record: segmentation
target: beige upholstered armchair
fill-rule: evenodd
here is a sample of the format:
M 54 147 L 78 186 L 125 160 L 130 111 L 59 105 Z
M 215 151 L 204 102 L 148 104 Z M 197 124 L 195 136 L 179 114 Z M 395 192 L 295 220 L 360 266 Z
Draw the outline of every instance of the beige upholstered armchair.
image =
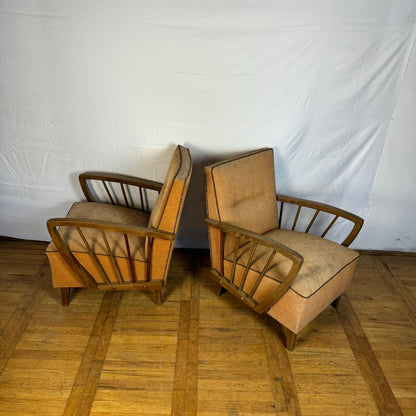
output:
M 207 224 L 209 232 L 212 277 L 225 289 L 239 298 L 258 313 L 265 312 L 281 324 L 286 338 L 286 348 L 293 350 L 299 332 L 330 304 L 336 306 L 340 296 L 350 283 L 359 254 L 347 247 L 354 239 L 362 227 L 363 220 L 355 215 L 321 203 L 283 196 L 276 196 L 273 149 L 261 149 L 205 167 L 207 194 Z M 351 224 L 346 237 L 340 244 L 324 238 L 339 219 Z M 302 232 L 295 230 L 304 222 L 301 218 L 304 213 L 309 217 Z M 283 229 L 281 225 L 287 223 L 286 213 L 292 217 L 290 229 Z M 310 233 L 318 225 L 323 229 L 319 236 Z
M 77 287 L 97 288 L 101 290 L 151 290 L 155 292 L 157 304 L 161 304 L 162 298 L 161 289 L 165 284 L 179 221 L 192 170 L 192 164 L 189 149 L 178 145 L 173 155 L 169 166 L 164 184 L 125 175 L 91 172 L 81 174 L 79 178 L 81 186 L 88 202 L 78 202 L 74 203 L 66 218 L 56 218 L 48 220 L 47 224 L 52 240 L 46 249 L 52 271 L 53 287 L 61 288 L 62 304 L 67 305 L 69 301 L 70 288 Z

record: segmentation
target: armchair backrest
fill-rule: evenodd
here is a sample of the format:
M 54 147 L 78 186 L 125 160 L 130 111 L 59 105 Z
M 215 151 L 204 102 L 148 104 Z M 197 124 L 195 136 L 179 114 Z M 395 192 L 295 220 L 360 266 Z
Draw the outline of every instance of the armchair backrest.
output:
M 254 151 L 205 167 L 206 183 L 206 197 L 208 218 L 229 223 L 261 234 L 278 227 L 278 217 L 276 195 L 273 149 L 267 148 Z M 209 228 L 209 234 L 212 268 L 217 270 L 221 269 L 221 237 L 219 229 Z M 231 240 L 225 244 L 233 244 Z
M 149 220 L 149 227 L 176 234 L 186 194 L 188 188 L 192 170 L 192 162 L 189 150 L 185 147 L 178 145 L 172 157 L 163 186 L 156 201 Z M 162 240 L 154 240 L 151 251 L 150 268 L 150 280 L 159 279 L 165 280 L 171 254 L 173 249 L 174 241 Z
M 245 229 L 262 234 L 278 227 L 278 219 L 276 195 L 273 150 L 269 148 L 254 151 L 205 167 L 207 194 L 207 214 L 210 219 L 227 222 Z

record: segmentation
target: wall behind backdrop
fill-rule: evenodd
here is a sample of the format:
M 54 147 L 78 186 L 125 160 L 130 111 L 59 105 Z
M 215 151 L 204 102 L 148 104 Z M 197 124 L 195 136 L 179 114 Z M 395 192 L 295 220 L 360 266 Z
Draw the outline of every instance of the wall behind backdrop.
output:
M 193 178 L 185 207 L 178 245 L 184 247 L 206 247 L 202 167 L 207 163 L 258 147 L 274 147 L 278 192 L 317 200 L 340 206 L 366 218 L 365 227 L 353 246 L 357 248 L 416 251 L 416 116 L 416 0 L 308 0 L 295 2 L 286 0 L 217 0 L 206 2 L 175 0 L 140 1 L 80 0 L 63 1 L 31 0 L 1 0 L 0 10 L 0 235 L 22 238 L 48 240 L 45 223 L 48 218 L 65 215 L 73 201 L 82 198 L 77 182 L 77 174 L 85 170 L 114 171 L 163 181 L 169 159 L 177 143 L 189 146 L 195 162 Z

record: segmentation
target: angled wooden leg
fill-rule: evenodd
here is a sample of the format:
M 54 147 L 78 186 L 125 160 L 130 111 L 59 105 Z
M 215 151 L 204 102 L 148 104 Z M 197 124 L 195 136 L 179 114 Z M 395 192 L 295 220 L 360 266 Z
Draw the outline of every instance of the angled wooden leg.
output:
M 216 292 L 217 296 L 220 296 L 226 292 L 226 289 L 224 288 L 219 284 L 218 284 Z
M 290 330 L 282 325 L 282 328 L 285 339 L 285 346 L 289 351 L 293 351 L 293 350 L 295 347 L 298 335 L 294 333 Z
M 335 299 L 331 304 L 335 309 L 337 309 L 339 305 L 340 301 L 340 297 L 339 297 Z
M 156 302 L 157 305 L 162 305 L 162 293 L 161 289 L 153 291 L 155 292 Z
M 69 302 L 70 292 L 70 288 L 66 287 L 68 288 L 61 288 L 61 300 L 62 306 L 68 306 Z

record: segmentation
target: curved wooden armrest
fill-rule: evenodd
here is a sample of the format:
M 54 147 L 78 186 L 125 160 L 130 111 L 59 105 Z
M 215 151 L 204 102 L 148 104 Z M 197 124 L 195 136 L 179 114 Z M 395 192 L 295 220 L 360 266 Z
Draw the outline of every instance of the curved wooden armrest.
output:
M 158 238 L 169 240 L 175 239 L 176 235 L 172 233 L 151 228 L 129 225 L 130 226 L 125 226 L 119 223 L 113 223 L 104 221 L 68 218 L 52 218 L 47 221 L 48 230 L 51 234 L 52 238 L 57 232 L 57 228 L 63 226 L 78 228 L 77 227 L 91 228 L 106 231 L 118 232 L 124 234 L 129 234 L 141 237 Z
M 124 241 L 127 256 L 130 266 L 130 270 L 131 282 L 136 282 L 136 273 L 133 264 L 133 259 L 128 236 L 148 237 L 148 247 L 147 254 L 151 249 L 151 239 L 175 240 L 175 234 L 155 229 L 137 226 L 125 226 L 121 224 L 102 221 L 97 221 L 81 219 L 65 218 L 52 218 L 47 221 L 47 226 L 53 242 L 64 260 L 72 270 L 79 275 L 84 284 L 90 288 L 97 288 L 97 282 L 92 276 L 81 264 L 73 254 L 70 248 L 58 231 L 59 227 L 72 227 L 78 234 L 85 247 L 85 250 L 100 271 L 105 283 L 110 284 L 110 279 L 100 263 L 94 250 L 95 245 L 89 242 L 82 229 L 89 228 L 98 230 L 104 243 L 106 254 L 110 258 L 113 268 L 118 276 L 119 282 L 123 282 L 124 280 L 121 275 L 119 268 L 108 239 L 106 232 L 119 233 L 123 236 L 119 241 Z M 145 280 L 149 280 L 148 274 Z
M 306 230 L 305 229 L 306 234 L 310 229 L 320 212 L 322 212 L 334 215 L 334 218 L 321 236 L 323 238 L 336 222 L 338 218 L 342 218 L 352 222 L 354 224 L 352 230 L 341 244 L 347 247 L 351 244 L 358 234 L 362 227 L 364 220 L 360 217 L 348 211 L 323 203 L 285 195 L 277 195 L 277 201 L 281 202 L 280 211 L 280 221 L 283 214 L 283 207 L 285 203 L 297 205 L 298 209 L 291 229 L 294 230 L 302 207 L 310 208 L 315 210 L 315 213 Z
M 206 225 L 217 229 L 221 231 L 221 246 L 220 250 L 221 256 L 221 262 L 220 281 L 223 286 L 240 298 L 257 312 L 262 313 L 271 307 L 288 289 L 296 277 L 303 263 L 304 259 L 299 253 L 271 238 L 231 224 L 210 219 L 205 219 Z M 293 263 L 288 273 L 276 289 L 260 302 L 256 302 L 253 298 L 255 292 L 271 265 L 276 252 L 284 256 Z M 254 262 L 254 253 L 258 245 L 266 247 L 271 250 L 271 254 L 254 286 L 249 294 L 243 291 L 246 276 L 251 267 Z M 239 246 L 239 241 L 242 239 L 245 243 L 252 243 L 252 248 L 250 258 L 245 266 L 243 277 L 238 288 L 234 283 L 235 271 Z M 236 247 L 234 251 L 234 255 L 232 275 L 228 284 L 228 279 L 224 279 L 224 272 L 223 268 L 224 256 L 224 234 L 234 235 L 237 239 Z
M 117 199 L 118 199 L 114 191 L 110 190 L 109 184 L 114 183 L 119 184 L 125 206 L 134 208 L 134 202 L 128 198 L 127 186 L 131 186 L 139 188 L 140 202 L 140 209 L 144 211 L 150 211 L 146 208 L 146 204 L 144 190 L 152 190 L 158 192 L 162 189 L 163 184 L 155 181 L 150 180 L 127 175 L 107 172 L 96 172 L 90 171 L 79 174 L 79 181 L 83 192 L 88 202 L 98 202 L 92 191 L 91 182 L 96 181 L 102 184 L 108 197 L 110 202 L 114 205 L 119 205 Z

